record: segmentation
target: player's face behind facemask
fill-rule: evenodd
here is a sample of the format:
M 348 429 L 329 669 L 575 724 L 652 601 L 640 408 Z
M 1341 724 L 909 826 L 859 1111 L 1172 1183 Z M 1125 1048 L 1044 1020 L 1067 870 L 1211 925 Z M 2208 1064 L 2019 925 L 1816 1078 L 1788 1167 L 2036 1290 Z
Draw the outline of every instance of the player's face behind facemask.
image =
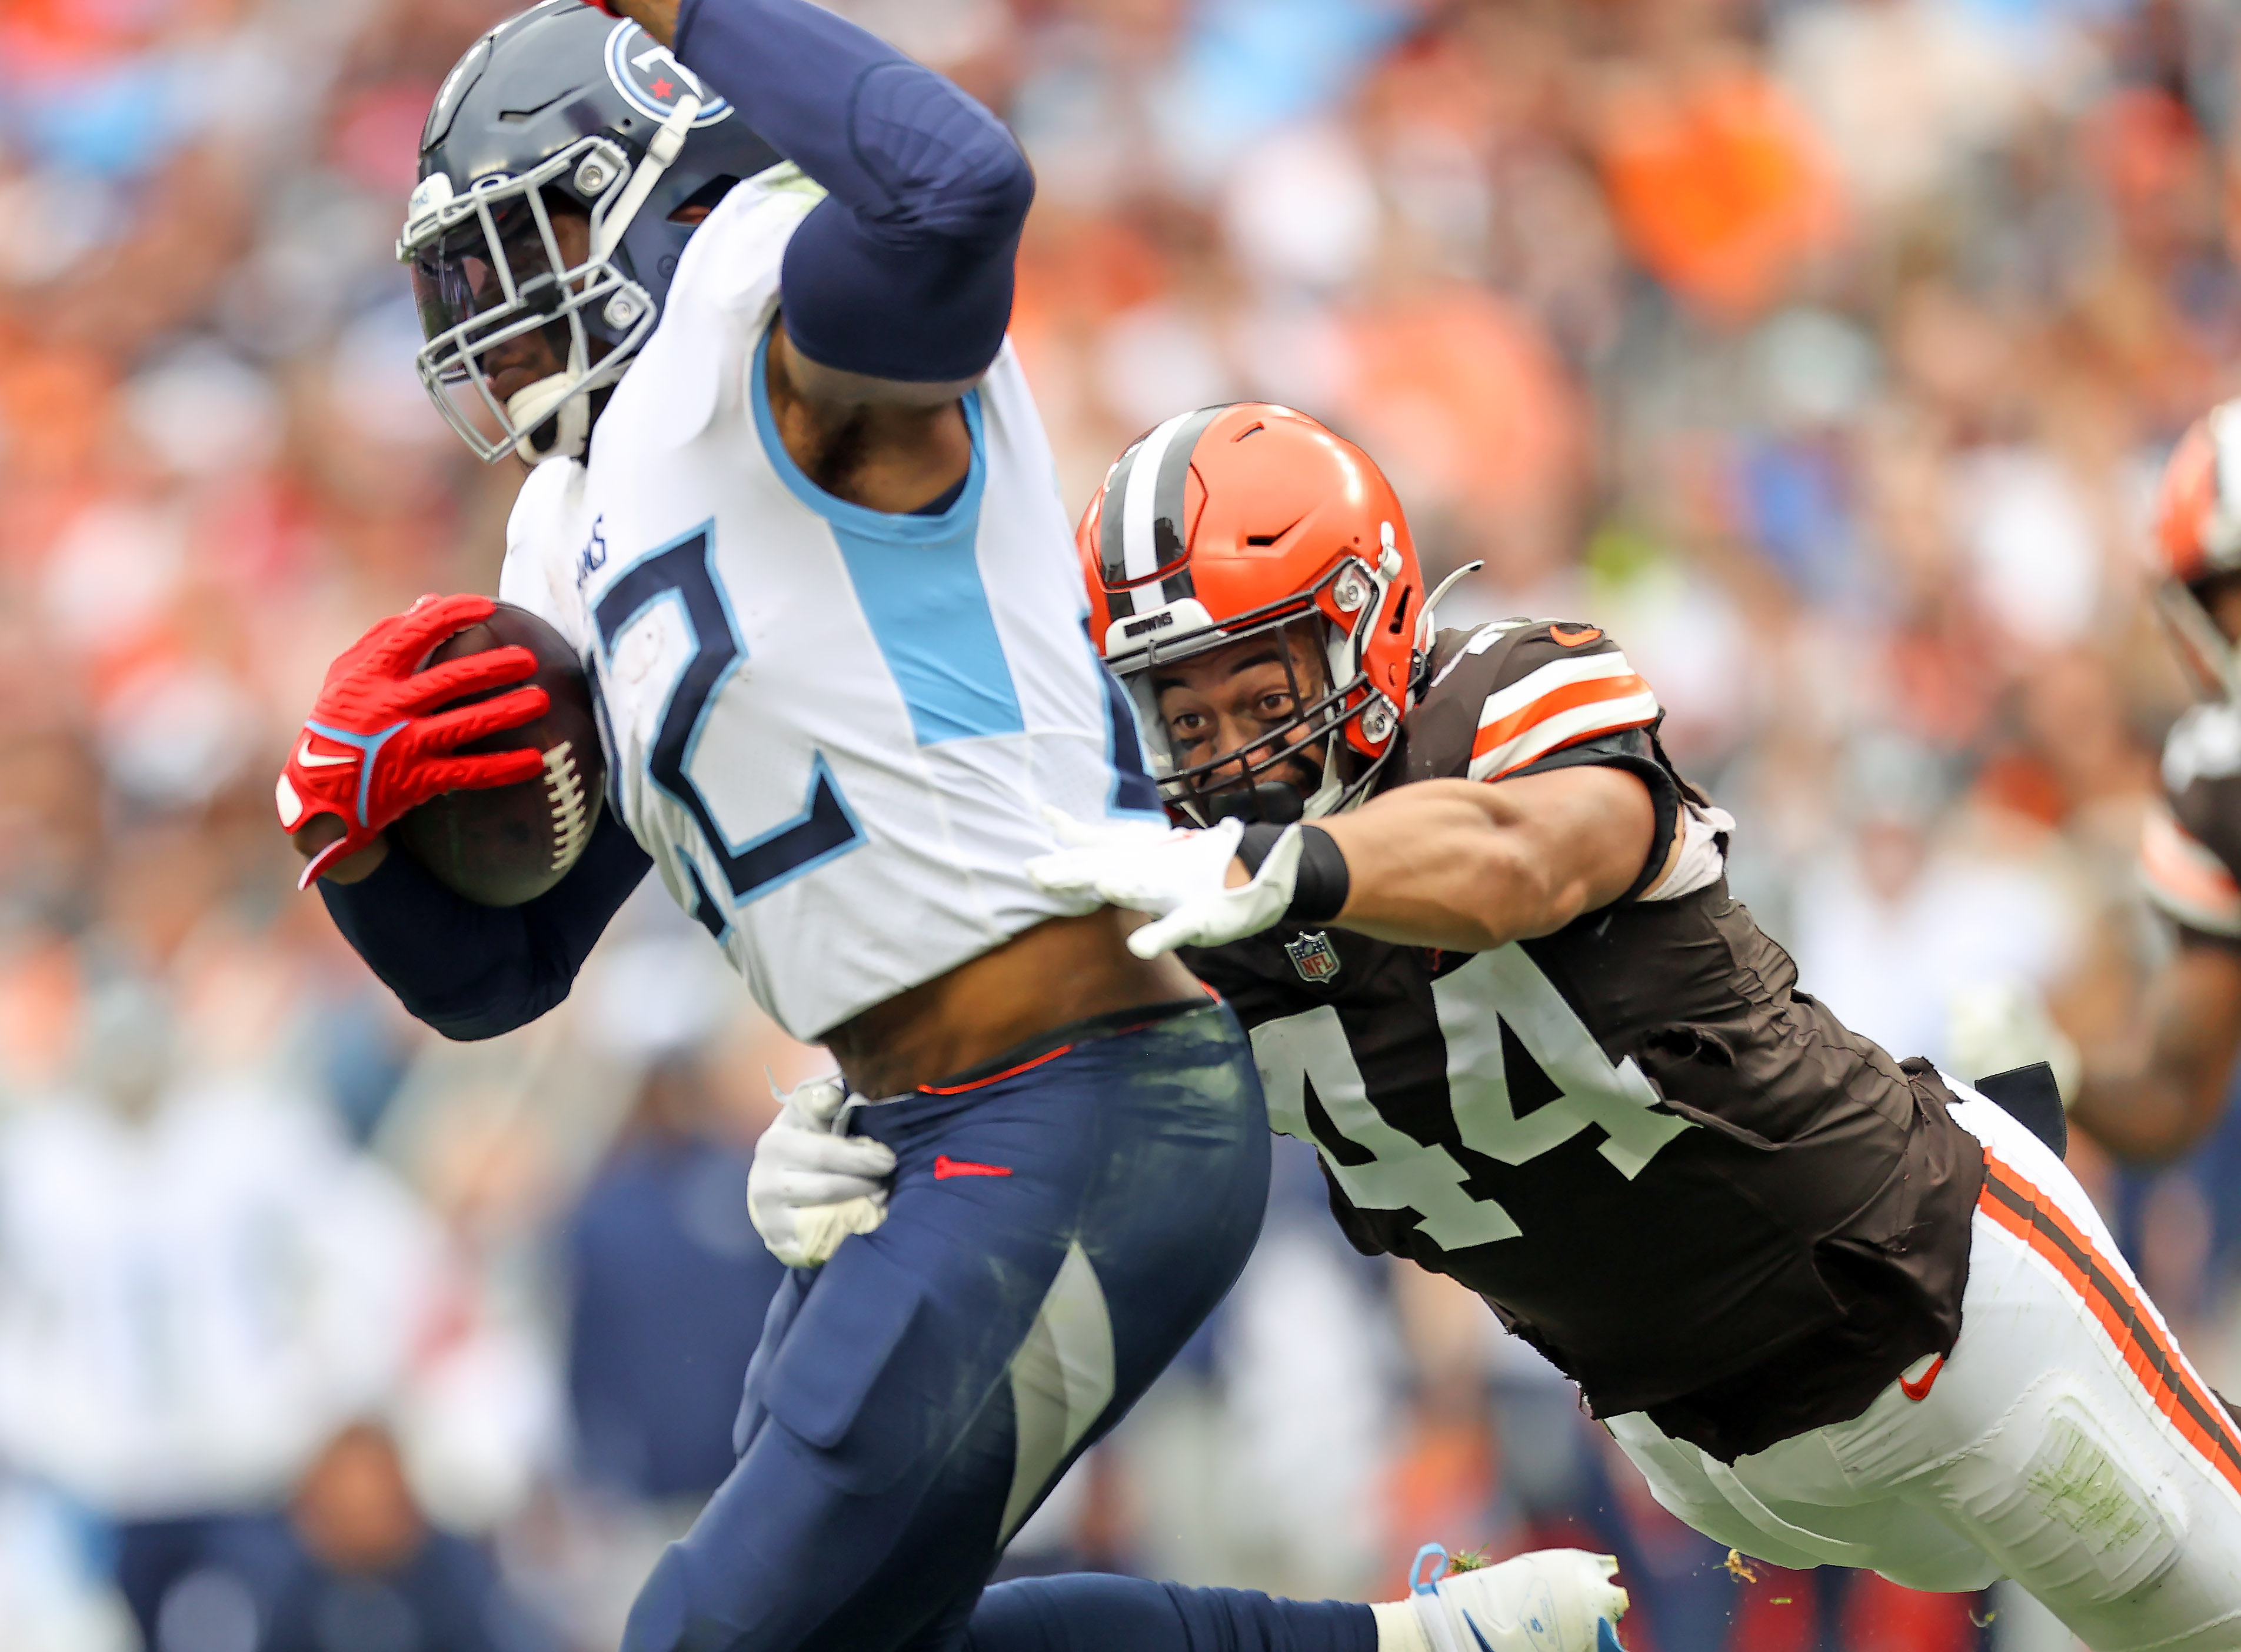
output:
M 1209 822 L 1228 817 L 1285 825 L 1304 818 L 1308 801 L 1322 793 L 1333 759 L 1328 721 L 1318 713 L 1330 704 L 1328 667 L 1314 620 L 1298 620 L 1234 642 L 1154 665 L 1147 672 L 1159 726 L 1193 814 Z
M 410 264 L 416 303 L 429 347 L 421 353 L 422 370 L 451 421 L 486 460 L 512 449 L 530 464 L 557 451 L 579 453 L 625 362 L 618 355 L 633 350 L 656 318 L 652 304 L 608 261 L 593 257 L 593 215 L 555 191 L 525 191 L 465 217 L 452 231 L 411 248 Z M 728 177 L 669 215 L 670 221 L 690 230 L 704 220 L 733 180 Z
M 1122 451 L 1076 530 L 1094 640 L 1136 704 L 1146 738 L 1146 756 L 1169 812 L 1184 821 L 1249 810 L 1265 819 L 1318 819 L 1360 802 L 1392 753 L 1430 640 L 1426 593 L 1397 496 L 1367 454 L 1308 416 L 1272 404 L 1232 404 L 1194 410 L 1162 422 Z M 1196 723 L 1173 724 L 1166 701 L 1185 683 L 1203 696 L 1226 665 L 1258 655 L 1276 679 L 1266 695 L 1241 691 L 1235 726 L 1201 741 L 1169 738 L 1200 732 Z
M 569 159 L 565 155 L 519 178 L 485 180 L 462 197 L 417 198 L 399 252 L 409 267 L 426 344 L 416 360 L 421 378 L 453 427 L 486 462 L 512 450 L 531 464 L 556 453 L 579 454 L 590 431 L 590 395 L 611 385 L 652 326 L 656 311 L 651 297 L 612 259 L 598 255 L 596 217 L 546 185 L 545 173 Z M 576 174 L 612 164 L 619 176 L 621 157 L 589 150 L 576 160 Z
M 396 256 L 411 269 L 427 338 L 415 365 L 437 407 L 478 458 L 582 456 L 599 405 L 651 334 L 691 235 L 682 211 L 779 164 L 779 157 L 730 107 L 639 27 L 587 6 L 535 5 L 499 23 L 461 56 L 431 104 Z
M 483 375 L 492 398 L 504 407 L 529 385 L 564 371 L 576 340 L 565 302 L 581 290 L 590 244 L 589 215 L 570 204 L 545 199 L 541 215 L 528 200 L 516 199 L 490 215 L 499 234 L 497 247 L 489 245 L 482 219 L 472 219 L 450 237 L 418 252 L 411 264 L 414 292 L 425 333 L 431 339 L 472 324 L 483 341 L 465 353 Z M 585 357 L 595 363 L 612 352 L 612 342 L 593 337 L 585 342 Z M 465 358 L 449 382 L 458 383 L 470 376 Z

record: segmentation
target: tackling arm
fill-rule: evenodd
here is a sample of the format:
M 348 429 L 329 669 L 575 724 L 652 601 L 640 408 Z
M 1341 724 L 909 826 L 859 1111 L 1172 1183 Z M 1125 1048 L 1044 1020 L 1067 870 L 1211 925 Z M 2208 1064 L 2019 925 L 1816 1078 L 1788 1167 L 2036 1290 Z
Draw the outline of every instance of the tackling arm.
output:
M 2097 1053 L 2086 1064 L 2070 1118 L 2111 1154 L 2135 1161 L 2159 1162 L 2179 1158 L 2201 1144 L 2221 1117 L 2237 1055 L 2241 1053 L 2241 951 L 2217 940 L 2188 939 L 2150 990 L 2146 1049 Z
M 1335 921 L 1341 927 L 1399 944 L 1476 952 L 1552 933 L 1582 914 L 1616 901 L 1637 885 L 1653 843 L 1657 821 L 1649 787 L 1635 774 L 1612 766 L 1567 767 L 1489 785 L 1462 779 L 1425 781 L 1396 788 L 1355 812 L 1319 823 L 1343 853 L 1349 878 L 1346 901 Z
M 1655 885 L 1648 862 L 1659 840 L 1660 814 L 1648 782 L 1629 769 L 1585 763 L 1495 783 L 1439 779 L 1401 786 L 1351 813 L 1282 828 L 1227 820 L 1208 830 L 1163 830 L 1140 823 L 1085 826 L 1053 809 L 1045 813 L 1063 848 L 1027 862 L 1027 873 L 1043 889 L 1158 914 L 1156 920 L 1129 933 L 1129 949 L 1147 959 L 1179 946 L 1220 946 L 1285 920 L 1336 925 L 1400 944 L 1475 952 L 1554 932 L 1582 914 Z M 1664 876 L 1681 843 L 1678 833 L 1655 873 Z

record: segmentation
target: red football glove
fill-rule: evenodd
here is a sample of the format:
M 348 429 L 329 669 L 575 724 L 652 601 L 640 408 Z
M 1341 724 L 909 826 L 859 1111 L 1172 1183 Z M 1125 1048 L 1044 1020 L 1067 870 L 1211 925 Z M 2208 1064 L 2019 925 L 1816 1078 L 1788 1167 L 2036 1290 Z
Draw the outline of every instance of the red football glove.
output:
M 584 3 L 609 16 L 619 19 L 623 18 L 623 14 L 616 10 L 611 0 L 582 0 Z
M 532 749 L 468 757 L 454 754 L 457 746 L 534 720 L 549 708 L 549 696 L 542 687 L 527 688 L 433 715 L 431 708 L 470 693 L 520 681 L 536 672 L 536 656 L 527 648 L 512 645 L 486 651 L 416 672 L 413 667 L 438 643 L 492 615 L 497 605 L 484 596 L 424 597 L 405 613 L 380 620 L 335 661 L 275 789 L 280 824 L 292 834 L 321 813 L 338 815 L 346 833 L 309 861 L 298 886 L 304 888 L 336 860 L 371 846 L 385 828 L 411 808 L 445 792 L 516 785 L 542 773 L 543 758 Z

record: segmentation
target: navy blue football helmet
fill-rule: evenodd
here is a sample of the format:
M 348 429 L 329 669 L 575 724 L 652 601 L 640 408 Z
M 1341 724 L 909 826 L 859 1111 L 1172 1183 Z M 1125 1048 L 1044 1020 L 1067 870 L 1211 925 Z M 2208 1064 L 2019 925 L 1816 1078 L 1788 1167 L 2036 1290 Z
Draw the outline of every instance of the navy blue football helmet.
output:
M 453 428 L 486 463 L 513 451 L 530 462 L 584 451 L 598 394 L 616 383 L 652 330 L 694 222 L 733 184 L 780 163 L 729 104 L 642 30 L 572 0 L 547 0 L 495 27 L 465 55 L 441 86 L 421 137 L 419 174 L 396 251 L 410 267 L 426 343 L 416 360 L 425 386 Z

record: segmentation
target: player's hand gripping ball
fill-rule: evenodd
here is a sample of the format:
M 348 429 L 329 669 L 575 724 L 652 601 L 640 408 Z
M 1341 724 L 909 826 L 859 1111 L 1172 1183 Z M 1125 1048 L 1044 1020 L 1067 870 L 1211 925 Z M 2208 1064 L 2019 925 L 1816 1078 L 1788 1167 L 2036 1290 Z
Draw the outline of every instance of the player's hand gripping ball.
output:
M 448 639 L 430 655 L 431 670 L 455 661 L 529 651 L 536 666 L 524 687 L 545 692 L 549 703 L 543 715 L 456 748 L 462 759 L 525 752 L 537 754 L 540 770 L 528 779 L 513 785 L 460 787 L 438 795 L 405 813 L 393 830 L 396 839 L 446 886 L 481 905 L 513 906 L 534 899 L 556 885 L 581 856 L 597 823 L 605 780 L 604 758 L 589 686 L 576 653 L 555 629 L 528 610 L 499 602 L 487 618 Z
M 298 833 L 321 814 L 335 815 L 345 830 L 307 864 L 299 887 L 402 823 L 398 836 L 441 880 L 472 900 L 516 905 L 556 883 L 588 839 L 604 773 L 587 690 L 566 644 L 532 615 L 479 596 L 426 597 L 405 613 L 381 621 L 336 660 L 275 788 L 281 826 Z

